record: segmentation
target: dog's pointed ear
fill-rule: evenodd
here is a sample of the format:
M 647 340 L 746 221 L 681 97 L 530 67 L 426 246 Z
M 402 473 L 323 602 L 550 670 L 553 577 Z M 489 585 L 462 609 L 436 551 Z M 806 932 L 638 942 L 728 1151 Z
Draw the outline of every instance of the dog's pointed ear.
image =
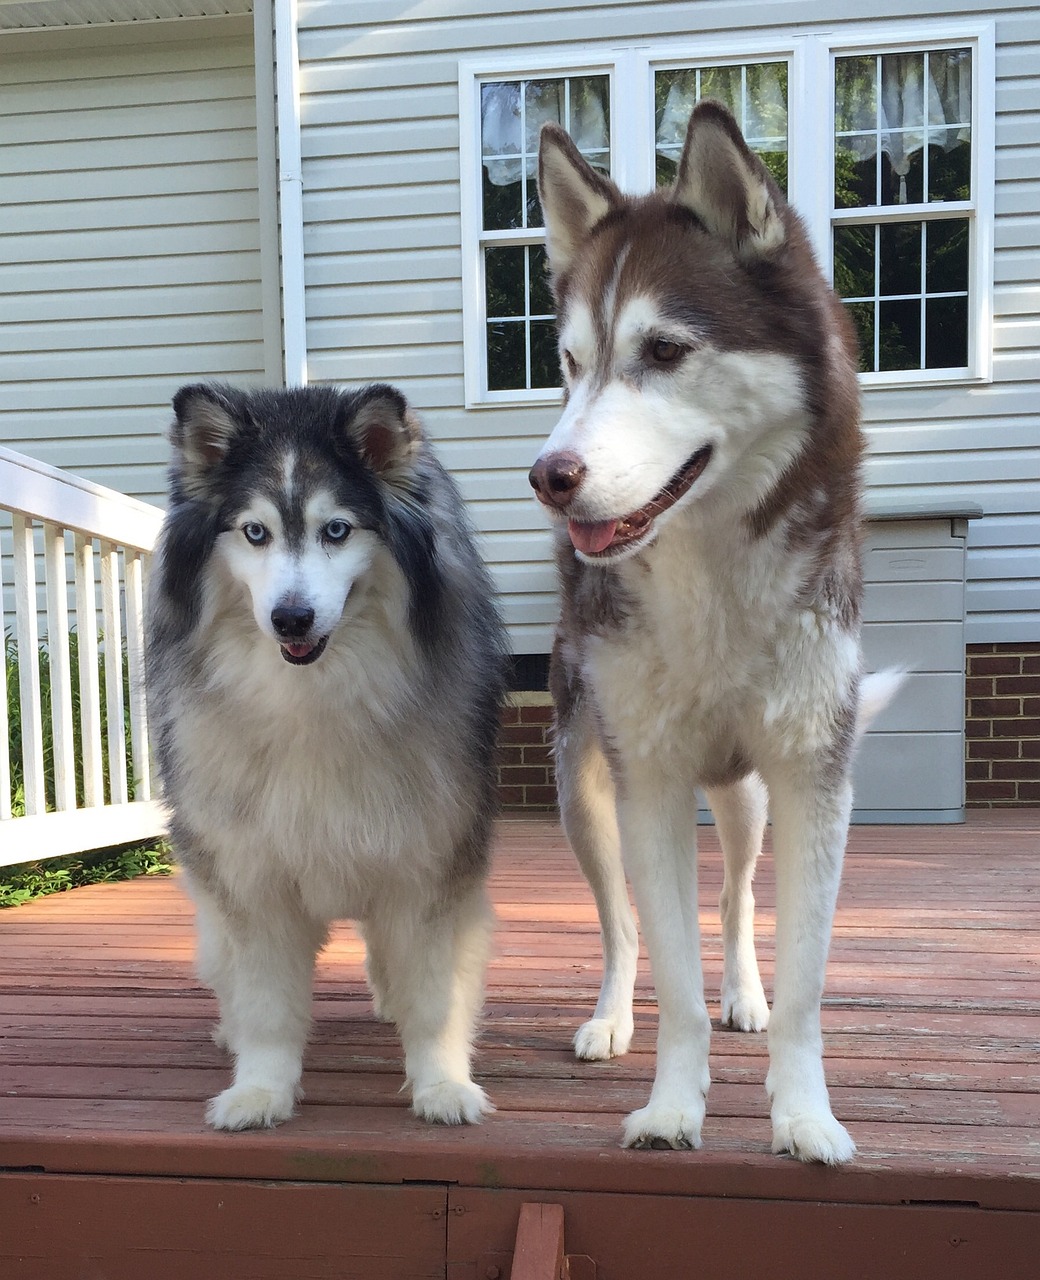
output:
M 366 462 L 373 470 L 389 481 L 406 471 L 421 442 L 422 434 L 421 424 L 403 395 L 395 388 L 386 384 L 374 384 L 362 389 L 348 406 L 344 424 L 348 434 Z
M 750 263 L 768 256 L 785 242 L 787 232 L 783 211 L 784 200 L 761 161 L 750 151 L 732 115 L 718 102 L 706 98 L 693 109 L 671 199 L 693 212 L 710 233 L 726 242 L 739 261 Z
M 207 491 L 207 476 L 225 457 L 233 437 L 244 424 L 231 398 L 224 388 L 205 384 L 193 384 L 182 387 L 172 399 L 175 417 L 170 429 L 170 440 L 181 461 L 182 477 L 187 491 L 195 496 L 203 496 Z
M 593 228 L 622 198 L 616 186 L 590 166 L 566 131 L 556 123 L 546 123 L 541 128 L 539 153 L 538 192 L 547 233 L 547 251 L 553 273 L 557 275 L 568 268 L 579 246 Z

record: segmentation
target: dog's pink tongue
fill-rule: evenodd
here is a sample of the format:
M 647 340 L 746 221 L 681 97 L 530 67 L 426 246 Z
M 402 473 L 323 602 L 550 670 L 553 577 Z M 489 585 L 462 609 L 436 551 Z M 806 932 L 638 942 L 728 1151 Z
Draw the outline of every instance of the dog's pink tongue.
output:
M 315 646 L 307 643 L 289 643 L 284 646 L 293 658 L 306 657 Z
M 596 554 L 606 549 L 614 538 L 617 528 L 617 519 L 590 523 L 582 523 L 572 520 L 568 524 L 568 531 L 573 547 L 587 554 Z

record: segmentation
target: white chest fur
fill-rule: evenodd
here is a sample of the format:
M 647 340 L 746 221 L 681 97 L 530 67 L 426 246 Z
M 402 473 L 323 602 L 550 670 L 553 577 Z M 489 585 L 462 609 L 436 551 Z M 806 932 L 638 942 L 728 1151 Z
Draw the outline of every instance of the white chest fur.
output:
M 733 529 L 713 536 L 704 522 L 692 530 L 678 520 L 664 529 L 647 555 L 605 571 L 618 572 L 636 607 L 629 627 L 588 641 L 585 666 L 608 732 L 630 754 L 655 761 L 653 766 L 701 779 L 736 752 L 754 762 L 765 752 L 813 751 L 830 738 L 838 709 L 847 704 L 859 669 L 858 640 L 824 609 L 800 599 L 811 551 L 791 552 L 781 530 L 757 540 Z

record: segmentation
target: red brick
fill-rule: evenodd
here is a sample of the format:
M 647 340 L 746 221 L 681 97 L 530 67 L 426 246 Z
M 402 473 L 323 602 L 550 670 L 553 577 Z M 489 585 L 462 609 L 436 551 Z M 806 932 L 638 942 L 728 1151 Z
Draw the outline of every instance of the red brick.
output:
M 1040 718 L 1031 718 L 1022 717 L 1015 719 L 999 719 L 992 722 L 992 736 L 1005 738 L 1012 737 L 1023 738 L 1040 736 Z
M 541 724 L 548 725 L 552 723 L 553 717 L 553 709 L 551 705 L 536 705 L 532 706 L 522 706 L 518 709 L 520 713 L 520 722 L 526 724 Z
M 1021 699 L 1017 697 L 1005 697 L 1001 698 L 971 698 L 968 705 L 968 714 L 974 718 L 1011 717 L 1022 714 Z
M 1026 656 L 1021 659 L 1021 667 L 1023 674 L 1040 674 L 1040 655 L 1035 656 Z
M 1031 759 L 1040 759 L 1040 738 L 1026 738 L 1021 741 L 1020 746 L 1020 753 L 1022 758 Z
M 1016 783 L 1007 781 L 995 782 L 976 781 L 971 784 L 971 794 L 973 801 L 985 800 L 1014 799 L 1016 795 Z
M 500 772 L 500 783 L 505 786 L 514 786 L 531 784 L 538 785 L 545 785 L 547 777 L 547 770 L 543 767 L 509 766 L 504 768 Z
M 1002 676 L 1020 674 L 1022 661 L 1019 657 L 1002 654 L 998 655 L 975 657 L 971 663 L 970 671 L 973 676 L 989 675 Z
M 973 643 L 966 646 L 966 651 L 969 658 L 981 654 L 987 654 L 997 652 L 998 647 L 995 643 L 989 642 L 983 643 Z
M 524 801 L 524 789 L 521 787 L 507 787 L 499 786 L 498 793 L 500 803 L 505 807 L 509 807 L 522 806 Z
M 988 739 L 993 736 L 992 723 L 990 720 L 975 719 L 967 719 L 965 725 L 965 734 L 968 739 Z
M 547 744 L 542 743 L 535 745 L 526 744 L 522 749 L 523 764 L 533 765 L 537 764 L 548 765 L 553 762 L 553 748 Z
M 552 786 L 529 786 L 525 788 L 527 804 L 531 807 L 548 808 L 556 808 L 558 800 L 556 788 Z
M 992 777 L 996 780 L 1012 780 L 1035 781 L 1040 782 L 1040 761 L 1021 760 L 997 761 L 992 764 Z
M 1028 697 L 1023 699 L 1023 714 L 1030 716 L 1040 716 L 1040 697 Z
M 995 689 L 995 678 L 990 676 L 979 676 L 969 675 L 965 682 L 965 692 L 967 698 L 993 696 Z
M 1019 782 L 1018 787 L 1017 798 L 1021 801 L 1032 803 L 1040 802 L 1040 782 Z
M 498 734 L 498 742 L 521 745 L 538 745 L 545 742 L 545 725 L 525 725 L 517 724 L 501 727 Z
M 996 694 L 1001 695 L 1024 696 L 1030 694 L 1040 694 L 1040 675 L 1023 675 L 997 677 L 994 681 L 994 690 Z
M 514 725 L 520 722 L 519 707 L 507 704 L 501 707 L 499 713 L 499 719 L 500 725 Z
M 1012 739 L 995 740 L 991 738 L 983 738 L 970 741 L 967 745 L 967 756 L 972 759 L 1001 759 L 1018 758 L 1020 754 L 1018 742 Z
M 989 780 L 991 766 L 989 761 L 981 760 L 968 760 L 965 765 L 965 777 L 967 781 L 972 781 Z

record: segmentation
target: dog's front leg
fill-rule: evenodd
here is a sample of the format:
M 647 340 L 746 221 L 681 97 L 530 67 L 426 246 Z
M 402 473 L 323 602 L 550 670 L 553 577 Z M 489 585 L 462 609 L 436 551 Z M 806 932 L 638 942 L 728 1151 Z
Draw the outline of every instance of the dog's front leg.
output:
M 723 973 L 721 987 L 721 1018 L 723 1024 L 739 1031 L 758 1032 L 768 1026 L 769 1010 L 758 968 L 754 939 L 754 900 L 752 884 L 766 824 L 767 798 L 765 786 L 755 773 L 728 786 L 706 789 L 724 856 L 724 883 L 720 901 L 723 948 Z
M 478 1123 L 484 1113 L 494 1110 L 483 1091 L 470 1077 L 470 1060 L 489 950 L 493 916 L 483 884 L 473 886 L 455 902 L 426 909 L 419 903 L 398 902 L 367 918 L 364 932 L 374 945 L 384 981 L 383 1006 L 398 1024 L 405 1053 L 405 1071 L 412 1090 L 413 1111 L 422 1119 L 447 1124 Z
M 687 794 L 662 793 L 660 778 L 648 769 L 640 780 L 626 779 L 619 808 L 622 845 L 651 965 L 657 995 L 659 1022 L 655 1079 L 648 1105 L 626 1117 L 623 1145 L 642 1147 L 665 1145 L 675 1148 L 699 1148 L 709 1081 L 708 1065 L 710 1022 L 704 999 L 699 937 L 696 861 L 696 803 L 692 785 Z
M 837 1164 L 848 1160 L 856 1153 L 852 1138 L 832 1114 L 823 1070 L 820 1008 L 831 932 L 851 808 L 851 788 L 846 777 L 827 776 L 826 766 L 804 764 L 777 770 L 767 778 L 772 810 L 777 894 L 776 959 L 773 1006 L 768 1031 L 770 1065 L 766 1083 L 772 1105 L 773 1151 L 787 1151 L 803 1160 Z
M 628 895 L 620 847 L 615 791 L 607 763 L 587 707 L 566 715 L 557 712 L 556 767 L 561 819 L 565 833 L 594 894 L 600 925 L 605 972 L 593 1017 L 579 1027 L 574 1038 L 575 1055 L 582 1060 L 601 1060 L 627 1053 L 633 1034 L 632 1004 L 638 954 L 638 935 Z
M 216 1039 L 235 1056 L 234 1078 L 230 1087 L 209 1101 L 206 1120 L 215 1128 L 233 1130 L 274 1125 L 290 1117 L 300 1093 L 303 1054 L 309 1025 L 314 959 L 326 936 L 326 926 L 282 901 L 265 910 L 262 904 L 247 911 L 194 889 L 197 908 L 200 973 L 218 995 L 221 1019 Z

